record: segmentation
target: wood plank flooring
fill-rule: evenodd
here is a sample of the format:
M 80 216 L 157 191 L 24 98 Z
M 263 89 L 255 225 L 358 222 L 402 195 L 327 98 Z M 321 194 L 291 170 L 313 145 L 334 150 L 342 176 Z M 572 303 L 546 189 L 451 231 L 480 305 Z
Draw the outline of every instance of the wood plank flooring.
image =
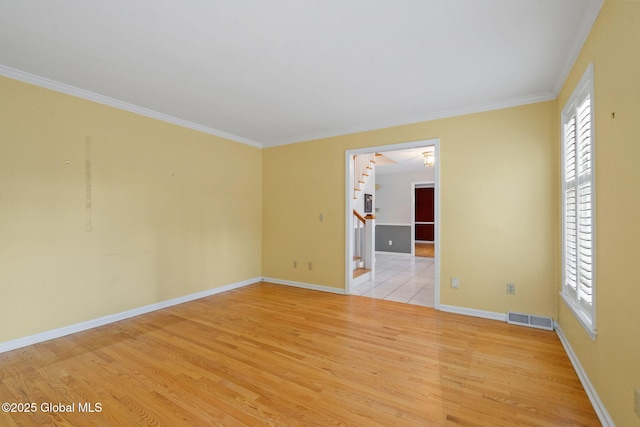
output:
M 432 243 L 415 243 L 415 256 L 419 257 L 423 257 L 434 258 L 434 244 Z
M 356 296 L 344 296 L 265 283 L 260 283 L 62 338 L 0 354 L 0 402 L 36 403 L 36 413 L 0 413 L 0 425 L 123 426 L 264 426 L 596 426 L 600 425 L 585 393 L 555 333 L 436 311 L 430 308 Z M 42 412 L 50 404 L 73 405 L 73 412 Z M 80 404 L 101 405 L 101 412 L 80 411 Z

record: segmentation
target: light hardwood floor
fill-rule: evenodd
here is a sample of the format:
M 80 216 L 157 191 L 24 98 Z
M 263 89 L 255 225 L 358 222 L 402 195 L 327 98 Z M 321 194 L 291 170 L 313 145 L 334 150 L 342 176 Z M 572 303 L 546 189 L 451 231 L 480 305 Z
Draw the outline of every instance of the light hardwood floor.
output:
M 39 407 L 35 414 L 0 413 L 0 425 L 69 425 L 260 426 L 264 425 L 353 426 L 600 426 L 584 391 L 554 332 L 514 326 L 499 322 L 440 312 L 425 307 L 355 296 L 345 296 L 263 283 L 238 289 L 66 337 L 0 354 L 0 402 L 33 402 Z M 39 408 L 46 403 L 76 404 L 72 413 L 44 413 Z M 101 403 L 101 413 L 80 413 L 78 403 Z
M 434 258 L 434 244 L 432 243 L 415 243 L 415 248 L 414 250 L 415 256 L 419 257 L 423 257 Z

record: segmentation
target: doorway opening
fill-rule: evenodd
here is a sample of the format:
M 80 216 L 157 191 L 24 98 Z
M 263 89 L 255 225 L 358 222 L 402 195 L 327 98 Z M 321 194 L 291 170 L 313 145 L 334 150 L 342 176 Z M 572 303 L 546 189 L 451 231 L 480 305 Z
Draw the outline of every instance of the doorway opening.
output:
M 412 247 L 414 250 L 413 256 L 429 258 L 435 258 L 435 184 L 432 180 L 427 182 L 414 182 L 411 184 L 413 197 L 412 202 Z
M 346 263 L 345 273 L 346 293 L 429 306 L 439 308 L 439 284 L 440 256 L 439 233 L 439 140 L 433 139 L 351 150 L 347 150 L 345 158 L 346 182 L 346 239 L 345 243 Z M 373 241 L 366 243 L 358 243 L 360 222 L 356 209 L 365 203 L 359 201 L 356 185 L 359 179 L 355 176 L 359 156 L 373 158 L 375 164 L 371 172 L 375 183 L 366 188 L 367 203 L 372 204 L 373 215 L 369 215 L 370 230 L 368 235 Z M 416 218 L 415 205 L 415 188 L 432 188 L 432 221 L 425 221 L 420 213 Z M 371 268 L 370 276 L 363 278 L 354 278 L 355 252 L 366 245 L 373 248 L 373 259 L 368 263 Z M 416 256 L 416 244 L 430 243 L 434 248 L 432 257 Z M 431 229 L 430 240 L 425 240 L 425 229 Z

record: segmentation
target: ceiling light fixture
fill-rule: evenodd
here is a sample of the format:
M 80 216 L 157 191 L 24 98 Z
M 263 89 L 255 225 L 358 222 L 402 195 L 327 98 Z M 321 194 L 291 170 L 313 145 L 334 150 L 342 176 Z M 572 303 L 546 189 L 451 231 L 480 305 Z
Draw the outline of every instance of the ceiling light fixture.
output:
M 425 167 L 430 166 L 434 166 L 435 162 L 435 159 L 434 152 L 430 151 L 423 153 L 424 159 L 424 165 Z

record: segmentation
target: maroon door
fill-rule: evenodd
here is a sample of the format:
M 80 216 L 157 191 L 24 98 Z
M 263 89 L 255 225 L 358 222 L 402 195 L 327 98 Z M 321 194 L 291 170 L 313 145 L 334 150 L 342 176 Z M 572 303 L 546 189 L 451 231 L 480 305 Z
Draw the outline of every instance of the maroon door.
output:
M 424 241 L 434 241 L 434 188 L 415 188 L 415 240 Z M 417 224 L 422 222 L 429 222 L 433 224 Z

